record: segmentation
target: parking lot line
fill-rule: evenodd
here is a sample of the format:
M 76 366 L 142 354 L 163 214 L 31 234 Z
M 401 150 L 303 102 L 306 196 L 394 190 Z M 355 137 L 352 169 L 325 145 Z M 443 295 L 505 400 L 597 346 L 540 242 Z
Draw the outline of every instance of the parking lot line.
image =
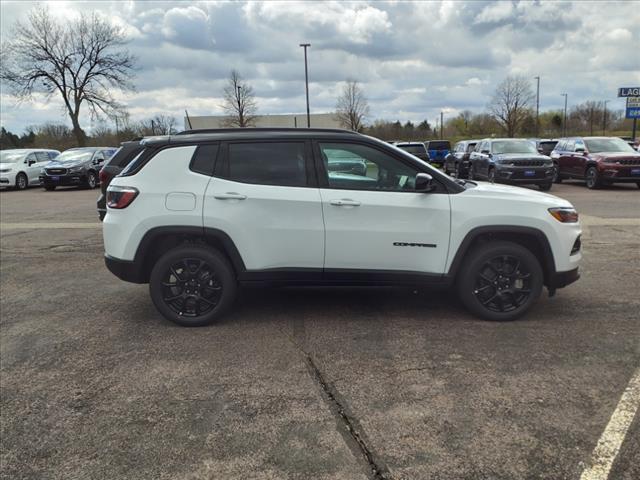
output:
M 99 223 L 58 223 L 41 222 L 39 223 L 0 223 L 0 230 L 31 229 L 101 229 L 103 224 Z
M 619 451 L 640 404 L 640 367 L 635 372 L 622 395 L 618 404 L 596 446 L 591 457 L 591 466 L 584 470 L 579 480 L 607 480 L 614 461 Z

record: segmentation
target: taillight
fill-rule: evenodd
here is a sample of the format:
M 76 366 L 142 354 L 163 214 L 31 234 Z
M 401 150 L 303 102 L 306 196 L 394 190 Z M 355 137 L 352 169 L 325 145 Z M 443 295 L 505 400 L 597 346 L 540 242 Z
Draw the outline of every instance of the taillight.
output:
M 107 182 L 107 176 L 106 172 L 104 168 L 102 168 L 99 172 L 99 177 L 100 183 L 104 184 L 105 183 Z
M 109 186 L 107 190 L 107 201 L 106 201 L 108 208 L 117 209 L 123 209 L 133 202 L 139 192 L 135 187 Z

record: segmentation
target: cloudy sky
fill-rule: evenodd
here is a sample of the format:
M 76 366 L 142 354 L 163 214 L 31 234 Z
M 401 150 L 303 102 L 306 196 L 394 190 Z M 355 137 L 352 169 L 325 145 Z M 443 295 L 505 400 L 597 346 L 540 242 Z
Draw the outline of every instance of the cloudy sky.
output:
M 464 109 L 480 112 L 485 108 L 497 83 L 509 74 L 521 74 L 531 78 L 541 76 L 541 110 L 562 107 L 561 93 L 568 92 L 570 104 L 590 100 L 611 99 L 610 107 L 622 110 L 624 102 L 616 98 L 618 86 L 640 86 L 640 2 L 526 2 L 522 1 L 360 2 L 194 2 L 106 1 L 97 2 L 43 1 L 61 21 L 88 12 L 98 12 L 125 27 L 130 39 L 129 50 L 138 57 L 137 92 L 121 97 L 135 120 L 161 113 L 182 118 L 185 107 L 193 115 L 221 114 L 221 94 L 228 71 L 235 68 L 253 85 L 261 114 L 305 112 L 303 52 L 298 43 L 309 42 L 310 103 L 312 112 L 332 112 L 343 81 L 348 78 L 360 80 L 371 105 L 371 118 L 418 122 L 427 117 L 433 124 L 442 109 L 450 116 Z M 51 121 L 68 122 L 56 98 L 46 104 L 40 99 L 18 105 L 3 84 L 0 88 L 1 125 L 9 130 L 22 131 L 26 126 Z M 23 18 L 35 4 L 26 1 L 12 2 L 1 0 L 1 40 L 9 39 L 13 22 Z M 90 130 L 92 121 L 86 116 L 84 126 Z

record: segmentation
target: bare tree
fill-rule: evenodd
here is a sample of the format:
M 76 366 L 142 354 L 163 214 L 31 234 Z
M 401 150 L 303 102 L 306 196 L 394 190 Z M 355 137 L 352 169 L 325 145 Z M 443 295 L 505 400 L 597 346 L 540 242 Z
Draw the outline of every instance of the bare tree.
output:
M 361 87 L 357 81 L 353 80 L 348 80 L 343 89 L 342 93 L 338 98 L 336 108 L 336 115 L 341 124 L 346 128 L 355 131 L 361 131 L 364 126 L 363 122 L 369 115 L 369 109 L 368 102 Z
M 141 135 L 171 135 L 177 132 L 176 128 L 177 122 L 175 117 L 158 114 L 151 118 L 140 122 Z
M 223 93 L 224 102 L 222 107 L 229 118 L 223 123 L 229 127 L 238 127 L 242 128 L 254 125 L 257 109 L 257 105 L 252 87 L 244 81 L 238 71 L 232 70 L 229 76 L 228 81 Z
M 6 56 L 0 78 L 5 81 L 19 99 L 30 99 L 34 93 L 44 93 L 48 101 L 55 93 L 60 95 L 73 126 L 73 132 L 79 145 L 86 145 L 86 136 L 79 122 L 82 104 L 86 104 L 92 117 L 99 117 L 103 114 L 110 116 L 120 113 L 124 108 L 112 95 L 111 89 L 131 90 L 135 58 L 122 48 L 127 42 L 123 28 L 115 25 L 95 14 L 89 15 L 82 14 L 77 20 L 55 20 L 46 8 L 37 7 L 29 13 L 27 22 L 15 22 L 12 37 L 2 48 Z
M 528 79 L 522 76 L 509 76 L 499 84 L 489 105 L 489 110 L 496 120 L 505 131 L 508 137 L 514 137 L 517 133 L 520 127 L 529 114 L 529 111 L 535 97 Z

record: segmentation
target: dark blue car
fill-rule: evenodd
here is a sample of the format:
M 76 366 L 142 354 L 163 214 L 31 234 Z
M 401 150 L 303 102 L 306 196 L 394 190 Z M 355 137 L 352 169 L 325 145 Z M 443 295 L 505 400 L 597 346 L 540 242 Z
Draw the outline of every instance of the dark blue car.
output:
M 441 167 L 445 162 L 445 158 L 449 153 L 451 149 L 450 142 L 445 140 L 426 141 L 425 144 L 430 158 L 430 162 L 437 165 Z

